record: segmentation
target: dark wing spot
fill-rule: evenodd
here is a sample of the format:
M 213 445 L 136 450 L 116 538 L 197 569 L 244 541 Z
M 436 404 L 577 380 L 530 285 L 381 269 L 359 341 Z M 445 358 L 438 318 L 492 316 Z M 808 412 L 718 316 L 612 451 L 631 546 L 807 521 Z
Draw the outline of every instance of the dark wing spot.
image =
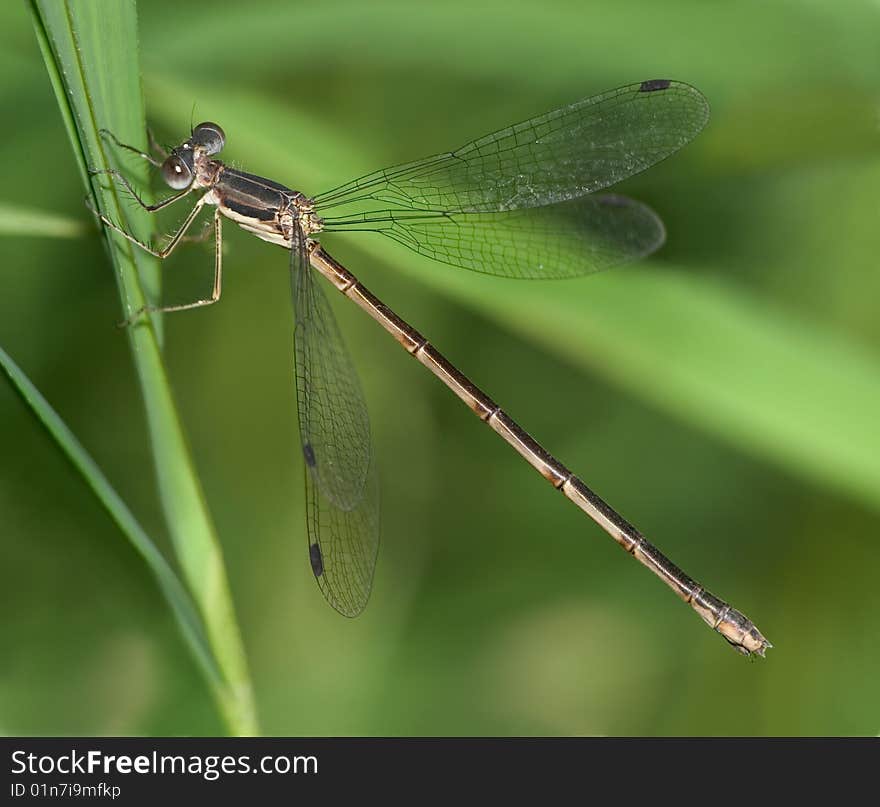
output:
M 651 92 L 668 89 L 672 81 L 668 79 L 655 79 L 653 80 L 648 80 L 641 83 L 639 90 L 641 92 Z
M 310 562 L 313 572 L 316 577 L 320 577 L 323 573 L 324 570 L 322 553 L 318 544 L 310 544 L 309 550 L 310 558 Z
M 310 467 L 315 467 L 316 463 L 316 459 L 313 447 L 310 443 L 305 443 L 303 446 L 303 453 L 306 464 Z

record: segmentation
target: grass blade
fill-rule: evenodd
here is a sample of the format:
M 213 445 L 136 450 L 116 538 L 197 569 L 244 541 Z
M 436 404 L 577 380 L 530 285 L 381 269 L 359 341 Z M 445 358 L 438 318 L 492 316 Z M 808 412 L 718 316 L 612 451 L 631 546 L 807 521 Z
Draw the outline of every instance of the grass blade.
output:
M 68 218 L 48 211 L 24 208 L 17 205 L 0 202 L 0 234 L 10 236 L 26 236 L 56 238 L 80 238 L 86 235 L 87 230 L 81 221 Z
M 144 145 L 145 127 L 138 66 L 135 3 L 72 3 L 61 0 L 33 0 L 30 4 L 37 34 L 83 178 L 98 207 L 113 221 L 121 222 L 138 237 L 146 240 L 152 231 L 150 219 L 139 207 L 124 207 L 118 190 L 107 182 L 89 181 L 88 169 L 112 167 L 98 129 L 107 127 L 125 142 Z M 126 329 L 145 405 L 161 501 L 181 570 L 204 622 L 206 636 L 223 680 L 212 689 L 228 728 L 236 734 L 256 734 L 257 727 L 250 680 L 219 544 L 185 439 L 161 355 L 157 319 Z M 126 318 L 146 303 L 159 298 L 156 262 L 119 236 L 106 236 Z

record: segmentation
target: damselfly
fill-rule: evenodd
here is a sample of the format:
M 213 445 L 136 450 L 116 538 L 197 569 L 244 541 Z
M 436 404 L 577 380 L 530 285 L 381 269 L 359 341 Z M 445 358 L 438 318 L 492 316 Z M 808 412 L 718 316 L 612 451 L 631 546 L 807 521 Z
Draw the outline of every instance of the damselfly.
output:
M 296 387 L 302 452 L 306 466 L 306 517 L 311 569 L 325 597 L 338 612 L 351 617 L 363 611 L 371 590 L 379 543 L 377 478 L 368 417 L 361 386 L 314 270 L 369 314 L 541 474 L 643 564 L 663 580 L 740 653 L 763 655 L 770 644 L 746 616 L 715 596 L 683 572 L 517 424 L 422 336 L 376 297 L 325 250 L 318 239 L 322 232 L 361 230 L 381 233 L 419 253 L 457 267 L 510 278 L 564 278 L 582 275 L 649 255 L 665 241 L 663 223 L 648 206 L 621 195 L 599 192 L 665 159 L 690 141 L 708 120 L 708 105 L 701 92 L 686 84 L 669 80 L 650 80 L 602 93 L 484 136 L 454 151 L 375 172 L 310 198 L 279 183 L 234 169 L 214 158 L 226 144 L 224 132 L 216 123 L 199 123 L 185 141 L 168 153 L 154 146 L 159 158 L 109 138 L 161 168 L 162 178 L 177 193 L 147 206 L 118 169 L 91 172 L 112 174 L 148 212 L 158 211 L 191 194 L 202 192 L 192 209 L 162 249 L 140 241 L 101 213 L 105 225 L 160 259 L 172 254 L 205 205 L 214 205 L 215 271 L 212 295 L 188 304 L 146 308 L 134 314 L 130 323 L 150 312 L 187 310 L 219 301 L 221 293 L 221 223 L 224 216 L 262 239 L 289 249 L 295 320 Z

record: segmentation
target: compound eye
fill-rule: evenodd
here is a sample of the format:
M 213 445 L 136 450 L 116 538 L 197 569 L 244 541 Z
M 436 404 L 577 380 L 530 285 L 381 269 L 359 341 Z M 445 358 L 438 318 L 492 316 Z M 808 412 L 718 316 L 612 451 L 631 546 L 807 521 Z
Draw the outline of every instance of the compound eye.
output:
M 161 168 L 162 177 L 168 186 L 176 190 L 182 190 L 188 187 L 192 183 L 193 177 L 193 172 L 183 159 L 176 155 L 171 155 L 166 159 Z
M 202 147 L 208 155 L 213 155 L 219 153 L 225 145 L 225 133 L 219 125 L 211 122 L 204 122 L 197 125 L 193 131 L 191 140 L 193 144 Z

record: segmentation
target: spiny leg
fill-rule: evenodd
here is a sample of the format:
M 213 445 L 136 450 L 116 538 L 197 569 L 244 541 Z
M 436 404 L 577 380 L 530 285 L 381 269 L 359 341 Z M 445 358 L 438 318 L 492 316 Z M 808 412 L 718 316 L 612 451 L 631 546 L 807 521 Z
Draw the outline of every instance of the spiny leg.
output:
M 149 212 L 156 212 L 171 204 L 186 195 L 188 188 L 180 193 L 167 198 L 156 204 L 152 205 L 145 204 L 138 193 L 134 189 L 128 179 L 119 171 L 115 169 L 95 169 L 89 168 L 90 177 L 101 174 L 107 174 L 119 180 L 130 194 L 141 207 Z M 148 161 L 156 167 L 161 167 L 163 162 L 134 146 L 121 142 L 109 129 L 100 129 L 99 133 L 111 141 L 115 146 L 129 151 Z M 163 160 L 169 155 L 155 139 L 152 130 L 148 129 L 147 132 L 151 149 L 159 153 Z
M 142 151 L 136 147 L 121 142 L 112 132 L 107 129 L 100 129 L 99 134 L 111 140 L 115 146 L 131 152 L 146 160 L 156 167 L 160 167 L 162 162 L 151 155 Z M 148 129 L 148 135 L 151 149 L 160 153 L 163 159 L 167 157 L 167 153 L 160 147 L 153 136 L 152 132 Z
M 146 313 L 164 313 L 191 309 L 215 303 L 220 299 L 222 288 L 222 228 L 219 210 L 215 214 L 212 229 L 209 222 L 200 234 L 191 237 L 185 234 L 204 205 L 204 198 L 199 200 L 164 248 L 158 250 L 134 237 L 95 208 L 91 199 L 87 198 L 87 204 L 94 214 L 100 218 L 104 224 L 147 252 L 161 259 L 168 257 L 178 244 L 185 242 L 200 242 L 206 240 L 213 228 L 215 239 L 215 263 L 214 282 L 210 298 L 198 300 L 191 303 L 167 306 L 143 306 L 118 325 L 126 328 Z M 179 200 L 192 191 L 191 187 L 151 205 L 145 203 L 126 177 L 117 169 L 88 169 L 91 176 L 102 174 L 109 175 L 120 182 L 139 205 L 148 212 L 157 212 Z M 100 134 L 112 141 L 115 146 L 131 152 L 146 160 L 159 168 L 163 163 L 151 155 L 121 141 L 109 130 L 101 129 Z M 149 147 L 164 159 L 169 155 L 155 139 L 152 130 L 148 129 Z
M 119 327 L 126 327 L 132 324 L 145 313 L 167 313 L 188 310 L 213 304 L 219 301 L 222 291 L 222 230 L 221 215 L 218 208 L 214 215 L 215 255 L 215 265 L 214 280 L 211 297 L 194 301 L 189 303 L 164 306 L 144 306 L 136 311 L 127 319 L 121 323 Z M 175 235 L 174 243 L 169 246 L 168 252 L 182 240 L 182 232 L 189 224 L 203 204 L 201 199 L 179 232 Z M 166 257 L 153 252 L 158 257 Z
M 125 230 L 102 213 L 94 208 L 91 201 L 87 199 L 87 203 L 92 210 L 101 220 L 107 226 L 131 242 L 150 254 L 161 259 L 168 257 L 178 244 L 182 242 L 185 232 L 189 228 L 204 205 L 206 197 L 202 196 L 196 203 L 178 230 L 174 233 L 166 246 L 158 250 L 154 248 L 148 243 L 139 240 Z
M 192 187 L 186 188 L 178 193 L 164 199 L 157 203 L 150 205 L 146 204 L 135 190 L 129 181 L 121 172 L 116 169 L 99 169 L 89 168 L 88 172 L 90 176 L 105 175 L 109 175 L 113 177 L 122 184 L 138 204 L 145 210 L 152 213 L 161 210 L 182 198 L 192 191 Z

